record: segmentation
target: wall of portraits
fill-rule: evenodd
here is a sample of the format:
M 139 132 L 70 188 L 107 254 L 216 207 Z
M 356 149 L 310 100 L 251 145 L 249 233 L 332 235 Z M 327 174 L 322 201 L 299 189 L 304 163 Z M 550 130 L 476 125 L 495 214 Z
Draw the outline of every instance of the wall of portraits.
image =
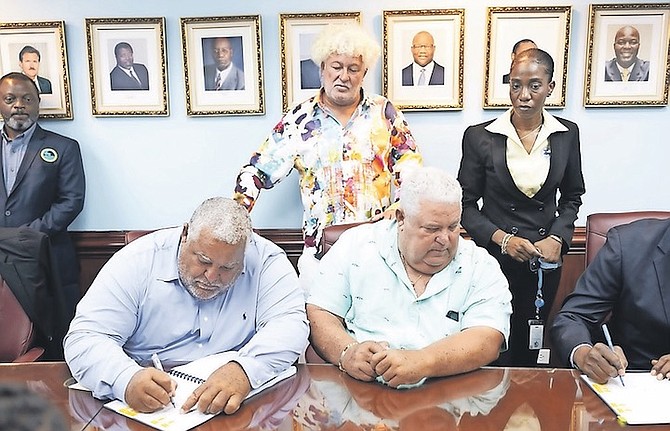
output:
M 456 173 L 460 159 L 462 134 L 466 127 L 499 116 L 508 105 L 503 77 L 514 42 L 528 37 L 557 55 L 560 88 L 550 112 L 580 125 L 584 174 L 587 190 L 577 225 L 583 227 L 588 213 L 627 210 L 670 208 L 669 146 L 664 138 L 670 130 L 667 87 L 668 11 L 657 2 L 637 2 L 646 6 L 630 11 L 630 5 L 606 0 L 593 9 L 590 1 L 556 2 L 481 0 L 426 0 L 410 4 L 403 0 L 319 2 L 251 0 L 221 3 L 117 0 L 107 6 L 81 0 L 35 0 L 30 7 L 15 2 L 4 5 L 0 30 L 0 71 L 20 71 L 19 52 L 30 41 L 40 53 L 40 75 L 49 80 L 52 93 L 43 95 L 42 126 L 80 141 L 89 190 L 83 212 L 70 228 L 76 230 L 152 229 L 181 224 L 204 198 L 215 195 L 231 196 L 238 172 L 281 117 L 284 107 L 310 94 L 308 43 L 326 19 L 357 19 L 379 42 L 384 54 L 365 78 L 365 90 L 387 95 L 402 108 L 427 163 Z M 273 190 L 263 192 L 251 215 L 257 227 L 299 228 L 302 210 L 295 173 Z M 403 73 L 415 55 L 432 46 L 442 75 L 429 92 L 403 83 Z M 112 87 L 112 71 L 129 50 L 119 42 L 130 42 L 133 61 L 146 66 L 141 76 L 116 76 L 125 83 Z M 621 68 L 609 63 L 627 53 L 617 54 L 617 45 L 629 47 L 637 43 L 641 63 L 624 81 Z M 231 61 L 240 72 L 220 78 L 207 72 L 219 62 Z M 28 53 L 25 67 L 37 55 Z

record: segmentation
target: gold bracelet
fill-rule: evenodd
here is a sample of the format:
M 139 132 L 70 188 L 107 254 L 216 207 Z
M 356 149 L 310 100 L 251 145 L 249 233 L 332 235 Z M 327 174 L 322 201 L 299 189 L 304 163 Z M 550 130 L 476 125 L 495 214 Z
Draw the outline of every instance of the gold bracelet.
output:
M 507 251 L 507 247 L 510 240 L 514 235 L 509 233 L 506 233 L 503 238 L 500 245 L 501 249 L 501 254 L 504 255 L 508 254 Z
M 342 364 L 343 359 L 347 351 L 352 347 L 360 343 L 356 342 L 353 342 L 348 344 L 347 344 L 342 351 L 339 358 L 338 365 L 339 370 L 343 372 L 346 372 Z

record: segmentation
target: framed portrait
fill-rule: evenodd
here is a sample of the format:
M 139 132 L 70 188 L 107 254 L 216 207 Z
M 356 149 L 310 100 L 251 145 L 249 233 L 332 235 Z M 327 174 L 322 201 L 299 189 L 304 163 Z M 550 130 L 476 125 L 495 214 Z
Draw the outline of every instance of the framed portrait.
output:
M 383 65 L 382 94 L 391 100 L 399 110 L 455 110 L 463 108 L 463 67 L 464 45 L 464 9 L 433 9 L 431 10 L 400 10 L 383 12 Z
M 187 115 L 193 116 L 218 115 L 252 115 L 264 113 L 264 106 L 261 39 L 261 15 L 248 16 L 197 17 L 181 18 L 181 28 Z
M 544 6 L 542 7 L 488 7 L 487 12 L 487 40 L 485 64 L 484 93 L 484 108 L 500 109 L 511 107 L 509 93 L 509 75 L 511 62 L 515 52 L 536 47 L 550 54 L 554 62 L 554 73 L 555 89 L 545 102 L 545 108 L 565 108 L 571 16 L 571 6 Z
M 670 4 L 590 4 L 590 11 L 585 78 L 584 106 L 610 107 L 625 106 L 652 106 L 668 104 L 668 87 L 670 79 Z
M 165 116 L 169 115 L 168 106 L 167 78 L 165 37 L 165 19 L 160 16 L 150 18 L 85 18 L 86 28 L 90 84 L 93 115 L 98 116 Z
M 281 73 L 282 77 L 282 109 L 285 113 L 289 107 L 314 95 L 321 86 L 320 67 L 311 58 L 311 47 L 316 37 L 325 25 L 335 22 L 360 22 L 360 12 L 339 12 L 332 13 L 280 14 Z
M 39 114 L 40 118 L 65 119 L 73 119 L 70 85 L 69 81 L 65 37 L 65 26 L 63 21 L 39 22 L 0 23 L 0 77 L 11 72 L 19 72 L 31 77 L 36 84 L 40 95 L 40 105 Z

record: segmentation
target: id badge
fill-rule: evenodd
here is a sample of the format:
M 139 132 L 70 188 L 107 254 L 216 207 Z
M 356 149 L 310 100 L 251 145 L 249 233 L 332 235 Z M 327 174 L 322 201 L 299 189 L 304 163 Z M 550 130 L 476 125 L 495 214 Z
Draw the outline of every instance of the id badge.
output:
M 543 320 L 533 319 L 528 320 L 529 326 L 529 350 L 538 350 L 542 348 L 543 344 L 543 339 L 544 325 Z

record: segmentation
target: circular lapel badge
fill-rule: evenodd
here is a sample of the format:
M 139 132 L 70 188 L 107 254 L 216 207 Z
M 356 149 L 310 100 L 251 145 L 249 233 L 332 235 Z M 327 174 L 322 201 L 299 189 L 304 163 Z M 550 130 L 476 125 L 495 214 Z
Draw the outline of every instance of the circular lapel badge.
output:
M 56 150 L 51 148 L 45 148 L 40 151 L 40 156 L 46 163 L 51 163 L 55 162 L 58 158 L 58 154 Z

